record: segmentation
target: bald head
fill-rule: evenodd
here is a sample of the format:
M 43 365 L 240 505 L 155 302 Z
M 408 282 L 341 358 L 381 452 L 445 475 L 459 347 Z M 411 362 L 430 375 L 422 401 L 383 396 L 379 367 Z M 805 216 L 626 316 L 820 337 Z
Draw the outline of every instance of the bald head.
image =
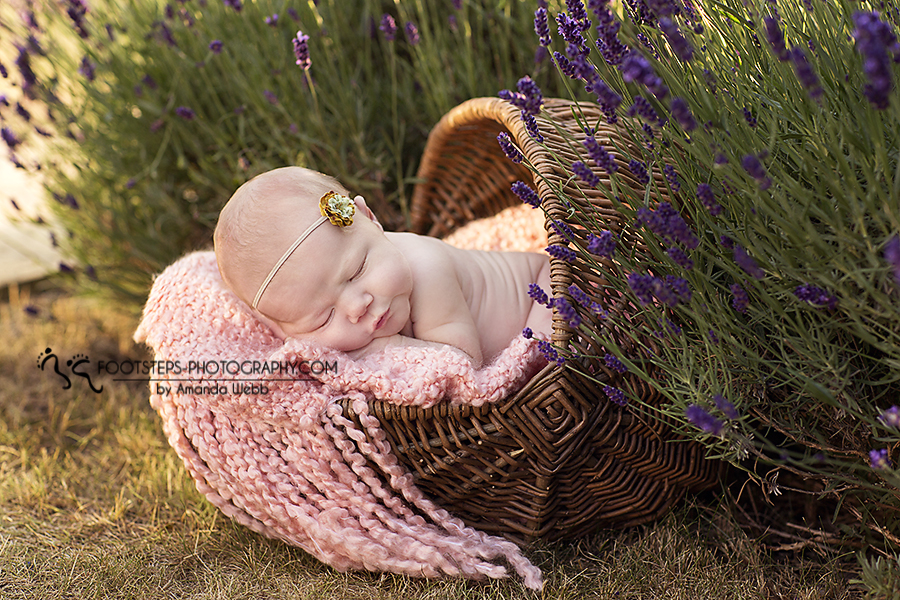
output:
M 223 280 L 241 300 L 249 304 L 266 275 L 299 235 L 319 217 L 318 201 L 323 195 L 332 190 L 345 195 L 350 193 L 335 179 L 314 171 L 299 167 L 284 167 L 261 174 L 242 185 L 234 194 L 222 210 L 214 234 L 214 245 L 218 267 Z

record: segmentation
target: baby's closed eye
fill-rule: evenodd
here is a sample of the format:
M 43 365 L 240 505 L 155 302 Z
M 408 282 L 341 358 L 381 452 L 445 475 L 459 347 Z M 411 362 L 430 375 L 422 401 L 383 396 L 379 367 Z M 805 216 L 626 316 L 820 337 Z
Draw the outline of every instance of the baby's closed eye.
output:
M 358 269 L 350 279 L 350 281 L 354 281 L 360 277 L 364 272 L 368 262 L 367 260 L 367 256 L 363 258 Z

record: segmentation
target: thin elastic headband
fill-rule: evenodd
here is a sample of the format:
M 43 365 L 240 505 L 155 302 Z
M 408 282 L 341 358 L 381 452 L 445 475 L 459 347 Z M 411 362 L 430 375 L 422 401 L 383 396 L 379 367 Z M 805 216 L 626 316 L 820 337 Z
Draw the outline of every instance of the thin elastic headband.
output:
M 327 217 L 321 216 L 315 222 L 308 227 L 289 248 L 271 270 L 264 281 L 262 283 L 255 296 L 251 306 L 255 311 L 263 294 L 270 283 L 279 270 L 297 248 L 316 228 L 327 220 Z
M 251 305 L 255 311 L 262 296 L 270 283 L 279 270 L 297 248 L 316 228 L 327 220 L 336 226 L 343 228 L 352 224 L 355 211 L 355 207 L 351 199 L 336 192 L 331 191 L 322 196 L 319 202 L 321 216 L 303 232 L 284 254 L 271 270 L 259 288 Z

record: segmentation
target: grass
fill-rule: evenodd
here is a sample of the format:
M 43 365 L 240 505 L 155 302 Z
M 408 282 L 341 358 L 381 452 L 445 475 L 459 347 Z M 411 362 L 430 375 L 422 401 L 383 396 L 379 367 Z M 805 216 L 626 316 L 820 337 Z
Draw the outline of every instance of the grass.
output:
M 96 360 L 147 359 L 146 350 L 130 342 L 137 318 L 117 313 L 86 299 L 69 297 L 51 288 L 11 289 L 0 307 L 0 410 L 0 599 L 98 598 L 290 599 L 464 599 L 537 598 L 514 579 L 482 583 L 457 580 L 430 581 L 377 573 L 337 573 L 300 550 L 260 536 L 229 521 L 201 496 L 163 435 L 160 421 L 149 405 L 146 385 L 102 379 L 92 382 L 104 390 L 97 395 L 80 378 L 67 390 L 55 373 L 38 369 L 37 357 L 49 347 L 63 360 L 79 353 Z M 848 563 L 839 559 L 772 554 L 741 530 L 724 501 L 711 497 L 687 501 L 657 523 L 620 532 L 603 532 L 575 542 L 532 546 L 527 555 L 545 571 L 544 598 L 573 599 L 837 599 L 861 597 L 861 591 L 849 584 Z M 38 310 L 36 317 L 25 312 L 26 305 Z

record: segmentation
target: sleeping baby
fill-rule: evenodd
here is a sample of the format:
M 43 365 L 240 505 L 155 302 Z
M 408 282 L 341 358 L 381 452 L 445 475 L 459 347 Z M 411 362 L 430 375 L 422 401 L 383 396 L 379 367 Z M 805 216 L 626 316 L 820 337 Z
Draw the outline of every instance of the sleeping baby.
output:
M 548 338 L 551 332 L 551 312 L 527 295 L 530 282 L 550 290 L 549 257 L 538 253 L 461 250 L 435 238 L 408 233 L 385 232 L 361 196 L 352 197 L 334 178 L 301 167 L 286 167 L 263 173 L 239 187 L 221 212 L 214 236 L 216 260 L 224 282 L 280 339 L 293 338 L 313 341 L 359 358 L 393 345 L 450 345 L 465 353 L 477 367 L 494 359 L 525 327 Z

